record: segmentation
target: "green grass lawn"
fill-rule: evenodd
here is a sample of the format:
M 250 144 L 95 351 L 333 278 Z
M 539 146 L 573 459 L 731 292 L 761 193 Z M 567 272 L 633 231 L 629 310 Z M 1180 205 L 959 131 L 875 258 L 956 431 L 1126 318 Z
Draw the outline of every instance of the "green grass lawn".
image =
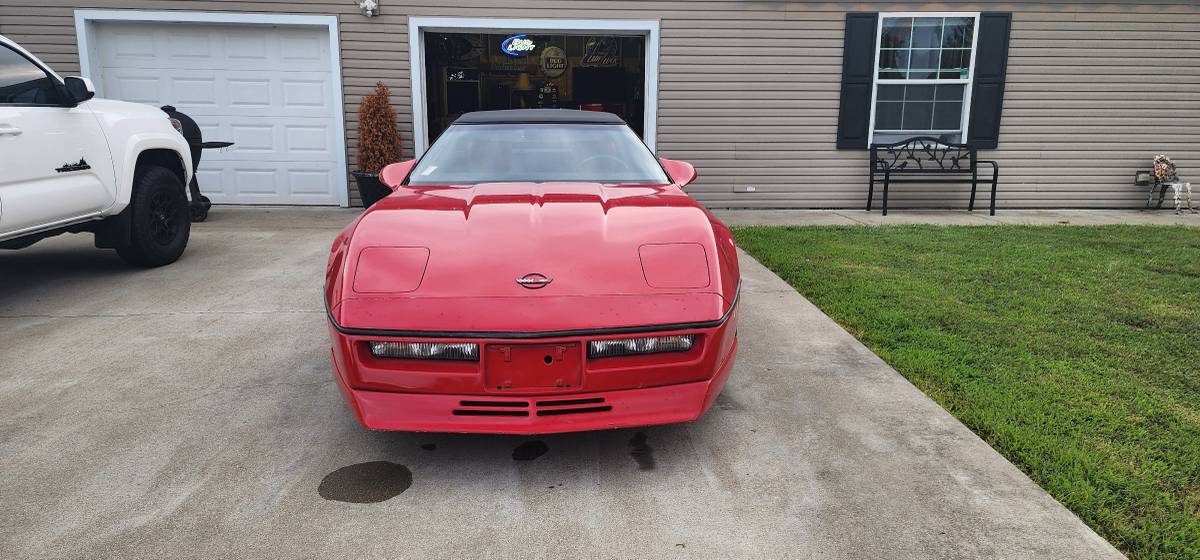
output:
M 885 227 L 735 227 L 738 244 L 779 275 L 1019 467 L 1098 532 L 1132 558 L 1200 559 L 1200 230 L 1149 226 L 1076 227 L 1072 226 L 993 226 L 975 227 L 893 226 Z

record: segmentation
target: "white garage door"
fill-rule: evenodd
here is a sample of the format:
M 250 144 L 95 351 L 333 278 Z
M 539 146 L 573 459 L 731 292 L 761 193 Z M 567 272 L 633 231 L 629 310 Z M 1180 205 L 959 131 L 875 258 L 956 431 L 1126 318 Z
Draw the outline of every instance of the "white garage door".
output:
M 344 150 L 334 98 L 340 94 L 331 73 L 329 34 L 326 28 L 156 23 L 99 23 L 95 30 L 99 96 L 157 105 L 173 105 L 199 122 L 205 140 L 230 140 L 236 145 L 227 151 L 205 150 L 198 173 L 202 192 L 218 203 L 307 204 L 339 204 L 345 192 L 345 171 L 340 162 Z

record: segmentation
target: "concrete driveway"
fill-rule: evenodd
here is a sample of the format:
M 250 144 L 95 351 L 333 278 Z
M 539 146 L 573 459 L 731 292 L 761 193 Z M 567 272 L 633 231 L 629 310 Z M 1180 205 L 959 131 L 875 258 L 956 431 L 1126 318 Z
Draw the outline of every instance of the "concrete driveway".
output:
M 1119 558 L 1119 554 L 1015 468 L 772 274 L 746 257 L 739 363 L 720 401 L 701 422 L 685 425 L 532 438 L 367 432 L 346 411 L 330 375 L 320 289 L 327 248 L 337 230 L 355 215 L 349 210 L 215 208 L 208 223 L 198 224 L 183 261 L 158 270 L 129 269 L 110 252 L 92 250 L 90 236 L 63 236 L 17 252 L 0 252 L 0 552 L 4 558 L 76 557 L 609 558 Z

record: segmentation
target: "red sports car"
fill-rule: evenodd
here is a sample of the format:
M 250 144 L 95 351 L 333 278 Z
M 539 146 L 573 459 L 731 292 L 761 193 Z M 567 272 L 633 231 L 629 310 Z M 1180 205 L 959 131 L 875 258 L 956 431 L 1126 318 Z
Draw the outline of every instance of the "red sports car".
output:
M 734 362 L 740 275 L 734 243 L 728 228 L 682 191 L 697 176 L 691 164 L 656 157 L 617 116 L 596 112 L 538 109 L 469 113 L 456 120 L 420 159 L 387 166 L 380 179 L 395 191 L 363 213 L 337 236 L 329 257 L 325 288 L 335 378 L 350 408 L 366 428 L 382 430 L 532 434 L 689 422 L 702 416 L 720 392 Z

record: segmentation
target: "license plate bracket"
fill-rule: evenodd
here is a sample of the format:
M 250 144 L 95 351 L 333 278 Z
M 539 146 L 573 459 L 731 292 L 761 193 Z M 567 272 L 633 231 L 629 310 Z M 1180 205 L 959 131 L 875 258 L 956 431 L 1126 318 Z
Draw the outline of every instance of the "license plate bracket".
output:
M 553 344 L 491 344 L 487 346 L 484 368 L 485 383 L 489 390 L 506 391 L 535 389 L 542 390 L 578 388 L 582 382 L 582 362 L 581 345 L 577 343 L 557 343 Z

